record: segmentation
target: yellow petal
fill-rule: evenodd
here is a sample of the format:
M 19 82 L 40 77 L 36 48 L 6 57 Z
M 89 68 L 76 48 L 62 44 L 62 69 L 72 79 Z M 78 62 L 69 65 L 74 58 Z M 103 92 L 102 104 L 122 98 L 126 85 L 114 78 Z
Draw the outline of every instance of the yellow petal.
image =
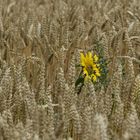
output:
M 80 53 L 80 58 L 82 67 L 83 66 L 85 66 L 85 57 L 83 53 Z
M 101 75 L 98 71 L 96 74 L 97 76 L 101 76 Z
M 96 74 L 96 76 L 100 76 L 100 72 L 98 68 L 94 68 L 94 70 Z
M 85 67 L 84 69 L 83 67 L 83 73 L 87 75 L 85 76 L 88 76 L 88 72 Z
M 88 58 L 92 58 L 92 53 L 90 52 L 87 53 Z
M 92 53 L 90 52 L 87 53 L 88 60 L 90 64 L 93 64 L 93 60 Z
M 93 74 L 91 75 L 93 80 L 94 81 L 98 80 L 97 79 L 96 75 Z
M 92 67 L 94 71 L 97 67 L 95 66 L 97 65 L 93 63 L 92 66 Z
M 85 81 L 91 80 L 91 78 L 88 74 L 85 78 Z
M 94 61 L 97 62 L 99 58 L 98 57 L 97 55 L 94 55 Z

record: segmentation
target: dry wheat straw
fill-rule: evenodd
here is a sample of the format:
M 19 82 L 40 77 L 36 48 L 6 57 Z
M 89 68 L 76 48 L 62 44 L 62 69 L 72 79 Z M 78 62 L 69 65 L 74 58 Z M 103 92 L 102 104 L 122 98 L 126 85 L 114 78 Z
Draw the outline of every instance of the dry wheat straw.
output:
M 107 140 L 111 139 L 116 140 L 128 140 L 132 139 L 136 140 L 140 140 L 140 107 L 140 53 L 140 35 L 139 0 L 119 0 L 115 1 L 107 0 L 77 0 L 73 1 L 63 0 L 38 0 L 22 1 L 14 0 L 10 1 L 6 0 L 0 0 L 0 140 L 61 140 Z M 108 83 L 106 87 L 102 84 L 100 90 L 96 90 L 96 85 L 89 81 L 85 81 L 84 85 L 80 84 L 75 88 L 75 82 L 78 78 L 81 71 L 81 67 L 76 67 L 80 62 L 80 52 L 95 51 L 95 45 L 100 44 L 97 49 L 102 47 L 106 59 L 108 63 L 109 72 L 107 76 Z

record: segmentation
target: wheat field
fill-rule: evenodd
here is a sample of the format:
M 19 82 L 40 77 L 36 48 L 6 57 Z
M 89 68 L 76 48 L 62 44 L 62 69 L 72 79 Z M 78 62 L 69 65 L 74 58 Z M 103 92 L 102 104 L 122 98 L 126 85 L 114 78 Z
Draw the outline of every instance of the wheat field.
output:
M 0 0 L 0 140 L 140 140 L 140 0 Z M 97 53 L 100 59 L 104 60 L 102 64 L 103 69 L 97 82 L 93 82 L 89 80 L 78 81 L 82 72 L 82 67 L 79 67 L 80 61 L 80 56 L 81 52 L 86 54 L 88 52 Z

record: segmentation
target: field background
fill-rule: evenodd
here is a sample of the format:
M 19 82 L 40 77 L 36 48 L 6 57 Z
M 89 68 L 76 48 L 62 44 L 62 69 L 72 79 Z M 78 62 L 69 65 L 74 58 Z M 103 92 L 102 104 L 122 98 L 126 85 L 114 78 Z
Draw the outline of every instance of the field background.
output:
M 0 0 L 0 140 L 140 140 L 140 0 Z M 77 92 L 78 88 L 74 86 L 81 69 L 75 66 L 80 63 L 80 52 L 85 52 L 94 50 L 95 46 L 101 48 L 104 53 L 103 57 L 109 62 L 107 66 L 108 70 L 107 76 L 108 82 L 105 87 L 102 85 L 97 91 L 91 82 L 86 82 L 78 95 Z

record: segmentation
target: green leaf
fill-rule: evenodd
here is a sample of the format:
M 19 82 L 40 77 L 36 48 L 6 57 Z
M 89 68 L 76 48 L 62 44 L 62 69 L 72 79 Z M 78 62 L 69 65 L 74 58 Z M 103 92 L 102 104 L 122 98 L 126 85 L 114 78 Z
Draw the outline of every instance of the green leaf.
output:
M 81 67 L 81 65 L 79 64 L 75 64 L 75 67 Z
M 85 77 L 81 76 L 76 80 L 75 86 L 78 86 L 81 82 L 83 85 L 84 81 L 84 78 Z

